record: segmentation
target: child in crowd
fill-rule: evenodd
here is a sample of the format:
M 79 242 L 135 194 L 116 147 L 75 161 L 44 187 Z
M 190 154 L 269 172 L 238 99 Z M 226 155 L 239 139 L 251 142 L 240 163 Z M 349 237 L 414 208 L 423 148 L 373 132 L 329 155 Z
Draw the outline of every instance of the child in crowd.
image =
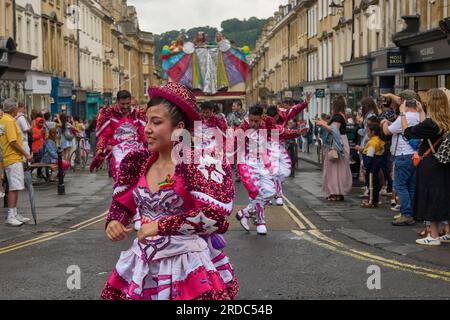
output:
M 384 151 L 385 142 L 380 137 L 381 131 L 380 124 L 373 122 L 368 125 L 367 131 L 369 139 L 364 148 L 357 146 L 358 151 L 362 151 L 363 163 L 366 173 L 366 179 L 369 183 L 369 201 L 363 201 L 360 207 L 367 208 L 374 208 L 379 206 L 379 198 L 381 186 L 378 175 L 380 171 L 382 162 L 382 158 Z

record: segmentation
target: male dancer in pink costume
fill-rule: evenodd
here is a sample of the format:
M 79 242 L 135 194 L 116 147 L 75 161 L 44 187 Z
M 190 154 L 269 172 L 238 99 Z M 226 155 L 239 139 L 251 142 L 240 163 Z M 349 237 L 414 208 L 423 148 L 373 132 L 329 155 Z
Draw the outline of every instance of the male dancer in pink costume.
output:
M 110 167 L 111 173 L 115 182 L 117 181 L 119 168 L 121 162 L 128 153 L 132 151 L 142 149 L 146 145 L 146 141 L 144 133 L 144 129 L 146 124 L 144 111 L 131 107 L 131 94 L 127 91 L 120 91 L 117 95 L 117 103 L 109 108 L 102 108 L 98 116 L 96 134 L 98 140 L 96 150 L 96 155 L 90 166 L 90 171 L 92 172 L 101 166 L 109 154 L 108 150 L 108 146 L 112 146 Z
M 283 141 L 278 141 L 274 140 L 269 148 L 277 169 L 273 176 L 276 189 L 276 204 L 281 207 L 284 203 L 283 198 L 282 185 L 291 174 L 292 166 L 292 161 L 286 148 L 285 141 L 298 138 L 295 134 L 290 136 L 284 135 Z M 273 118 L 278 127 L 284 130 L 287 126 L 288 122 L 293 119 L 305 109 L 308 107 L 310 99 L 308 95 L 306 101 L 294 106 L 289 109 L 284 109 L 274 106 L 268 108 L 267 115 Z
M 240 128 L 245 134 L 245 158 L 243 160 L 238 150 L 238 173 L 249 195 L 250 203 L 247 207 L 239 211 L 236 216 L 242 226 L 246 231 L 250 230 L 248 220 L 254 211 L 256 215 L 256 227 L 258 235 L 266 235 L 267 231 L 264 208 L 265 204 L 275 195 L 276 191 L 274 176 L 278 174 L 279 168 L 279 148 L 272 149 L 272 145 L 276 146 L 280 144 L 276 140 L 282 141 L 294 138 L 304 133 L 305 129 L 299 130 L 287 130 L 283 127 L 275 124 L 274 118 L 263 116 L 263 109 L 258 106 L 250 107 L 249 115 Z M 237 133 L 237 138 L 239 142 L 239 133 Z

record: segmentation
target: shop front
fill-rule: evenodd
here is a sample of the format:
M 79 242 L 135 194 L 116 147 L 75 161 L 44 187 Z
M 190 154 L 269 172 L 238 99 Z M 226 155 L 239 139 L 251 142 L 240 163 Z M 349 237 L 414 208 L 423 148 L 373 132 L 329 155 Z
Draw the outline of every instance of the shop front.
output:
M 51 105 L 51 113 L 54 114 L 62 113 L 63 112 L 69 115 L 73 115 L 72 105 L 73 99 L 72 94 L 73 80 L 61 77 L 53 77 L 52 80 Z
M 308 82 L 303 88 L 305 98 L 308 94 L 311 98 L 308 110 L 308 112 L 304 111 L 304 117 L 308 117 L 311 119 L 317 116 L 319 116 L 323 113 L 329 113 L 330 109 L 330 94 L 328 86 L 325 82 Z
M 32 61 L 37 57 L 16 51 L 16 46 L 14 40 L 11 38 L 4 38 L 0 38 L 0 102 L 8 98 L 15 97 L 20 101 L 25 102 L 25 90 L 26 72 L 30 70 Z
M 113 102 L 113 97 L 111 92 L 104 92 L 102 97 L 101 106 L 111 106 Z
M 93 120 L 98 113 L 98 112 L 100 105 L 100 93 L 98 92 L 87 92 L 86 95 L 86 120 Z
M 346 63 L 342 63 L 343 69 L 343 80 L 348 86 L 348 106 L 354 110 L 356 110 L 358 103 L 365 97 L 373 96 L 374 94 L 372 87 L 373 80 L 372 77 L 372 57 L 364 57 L 362 58 L 358 58 Z
M 73 112 L 74 117 L 78 117 L 81 119 L 85 119 L 86 117 L 86 91 L 80 88 L 75 88 L 73 91 L 74 100 L 73 103 Z
M 43 112 L 50 112 L 50 102 L 52 86 L 52 81 L 51 76 L 43 73 L 31 71 L 26 73 L 25 92 L 25 97 L 26 95 L 25 104 L 29 115 L 33 109 Z
M 347 84 L 343 82 L 342 77 L 336 77 L 331 79 L 329 83 L 329 88 L 331 104 L 332 104 L 335 99 L 340 96 L 342 96 L 347 99 L 348 99 L 347 92 L 348 88 Z
M 428 90 L 433 88 L 442 87 L 450 88 L 449 78 L 450 80 L 450 30 L 447 28 L 441 28 L 423 32 L 419 32 L 414 34 L 406 33 L 400 33 L 396 36 L 394 36 L 396 45 L 400 47 L 405 57 L 405 81 L 408 88 L 416 91 L 423 97 Z M 446 25 L 450 20 L 447 18 L 441 21 L 441 25 Z
M 403 78 L 404 68 L 404 56 L 399 48 L 388 48 L 372 53 L 371 55 L 373 59 L 372 66 L 373 86 L 374 96 L 378 97 L 382 94 L 391 93 L 397 94 L 403 90 L 405 86 Z

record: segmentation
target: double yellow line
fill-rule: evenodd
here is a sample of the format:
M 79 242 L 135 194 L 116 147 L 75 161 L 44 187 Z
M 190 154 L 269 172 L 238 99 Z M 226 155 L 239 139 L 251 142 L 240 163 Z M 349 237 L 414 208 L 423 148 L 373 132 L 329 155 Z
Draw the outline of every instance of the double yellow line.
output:
M 69 228 L 69 231 L 61 232 L 48 232 L 38 237 L 12 245 L 5 247 L 0 248 L 0 255 L 3 254 L 14 251 L 34 245 L 52 240 L 81 230 L 98 223 L 104 220 L 107 214 L 107 211 L 100 215 L 82 222 Z
M 363 261 L 379 264 L 386 267 L 411 273 L 439 280 L 450 282 L 450 272 L 441 270 L 418 266 L 405 263 L 375 255 L 365 251 L 357 250 L 325 235 L 286 197 L 283 197 L 289 206 L 284 206 L 285 211 L 289 214 L 299 227 L 299 230 L 292 230 L 292 232 L 301 238 L 317 245 L 325 249 Z M 292 211 L 296 213 L 295 215 Z

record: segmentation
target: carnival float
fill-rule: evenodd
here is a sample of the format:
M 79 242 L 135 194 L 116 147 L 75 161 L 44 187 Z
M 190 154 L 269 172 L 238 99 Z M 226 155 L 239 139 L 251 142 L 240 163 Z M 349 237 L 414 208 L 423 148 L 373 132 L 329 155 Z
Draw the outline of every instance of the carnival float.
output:
M 164 46 L 162 50 L 163 69 L 165 79 L 175 82 L 179 82 L 193 90 L 199 100 L 216 100 L 243 99 L 245 96 L 245 84 L 249 71 L 249 65 L 247 59 L 251 49 L 247 46 L 240 48 L 235 47 L 230 40 L 226 39 L 219 33 L 216 33 L 215 42 L 211 44 L 207 43 L 205 33 L 199 32 L 194 40 L 185 42 L 183 36 L 180 36 L 169 45 Z

